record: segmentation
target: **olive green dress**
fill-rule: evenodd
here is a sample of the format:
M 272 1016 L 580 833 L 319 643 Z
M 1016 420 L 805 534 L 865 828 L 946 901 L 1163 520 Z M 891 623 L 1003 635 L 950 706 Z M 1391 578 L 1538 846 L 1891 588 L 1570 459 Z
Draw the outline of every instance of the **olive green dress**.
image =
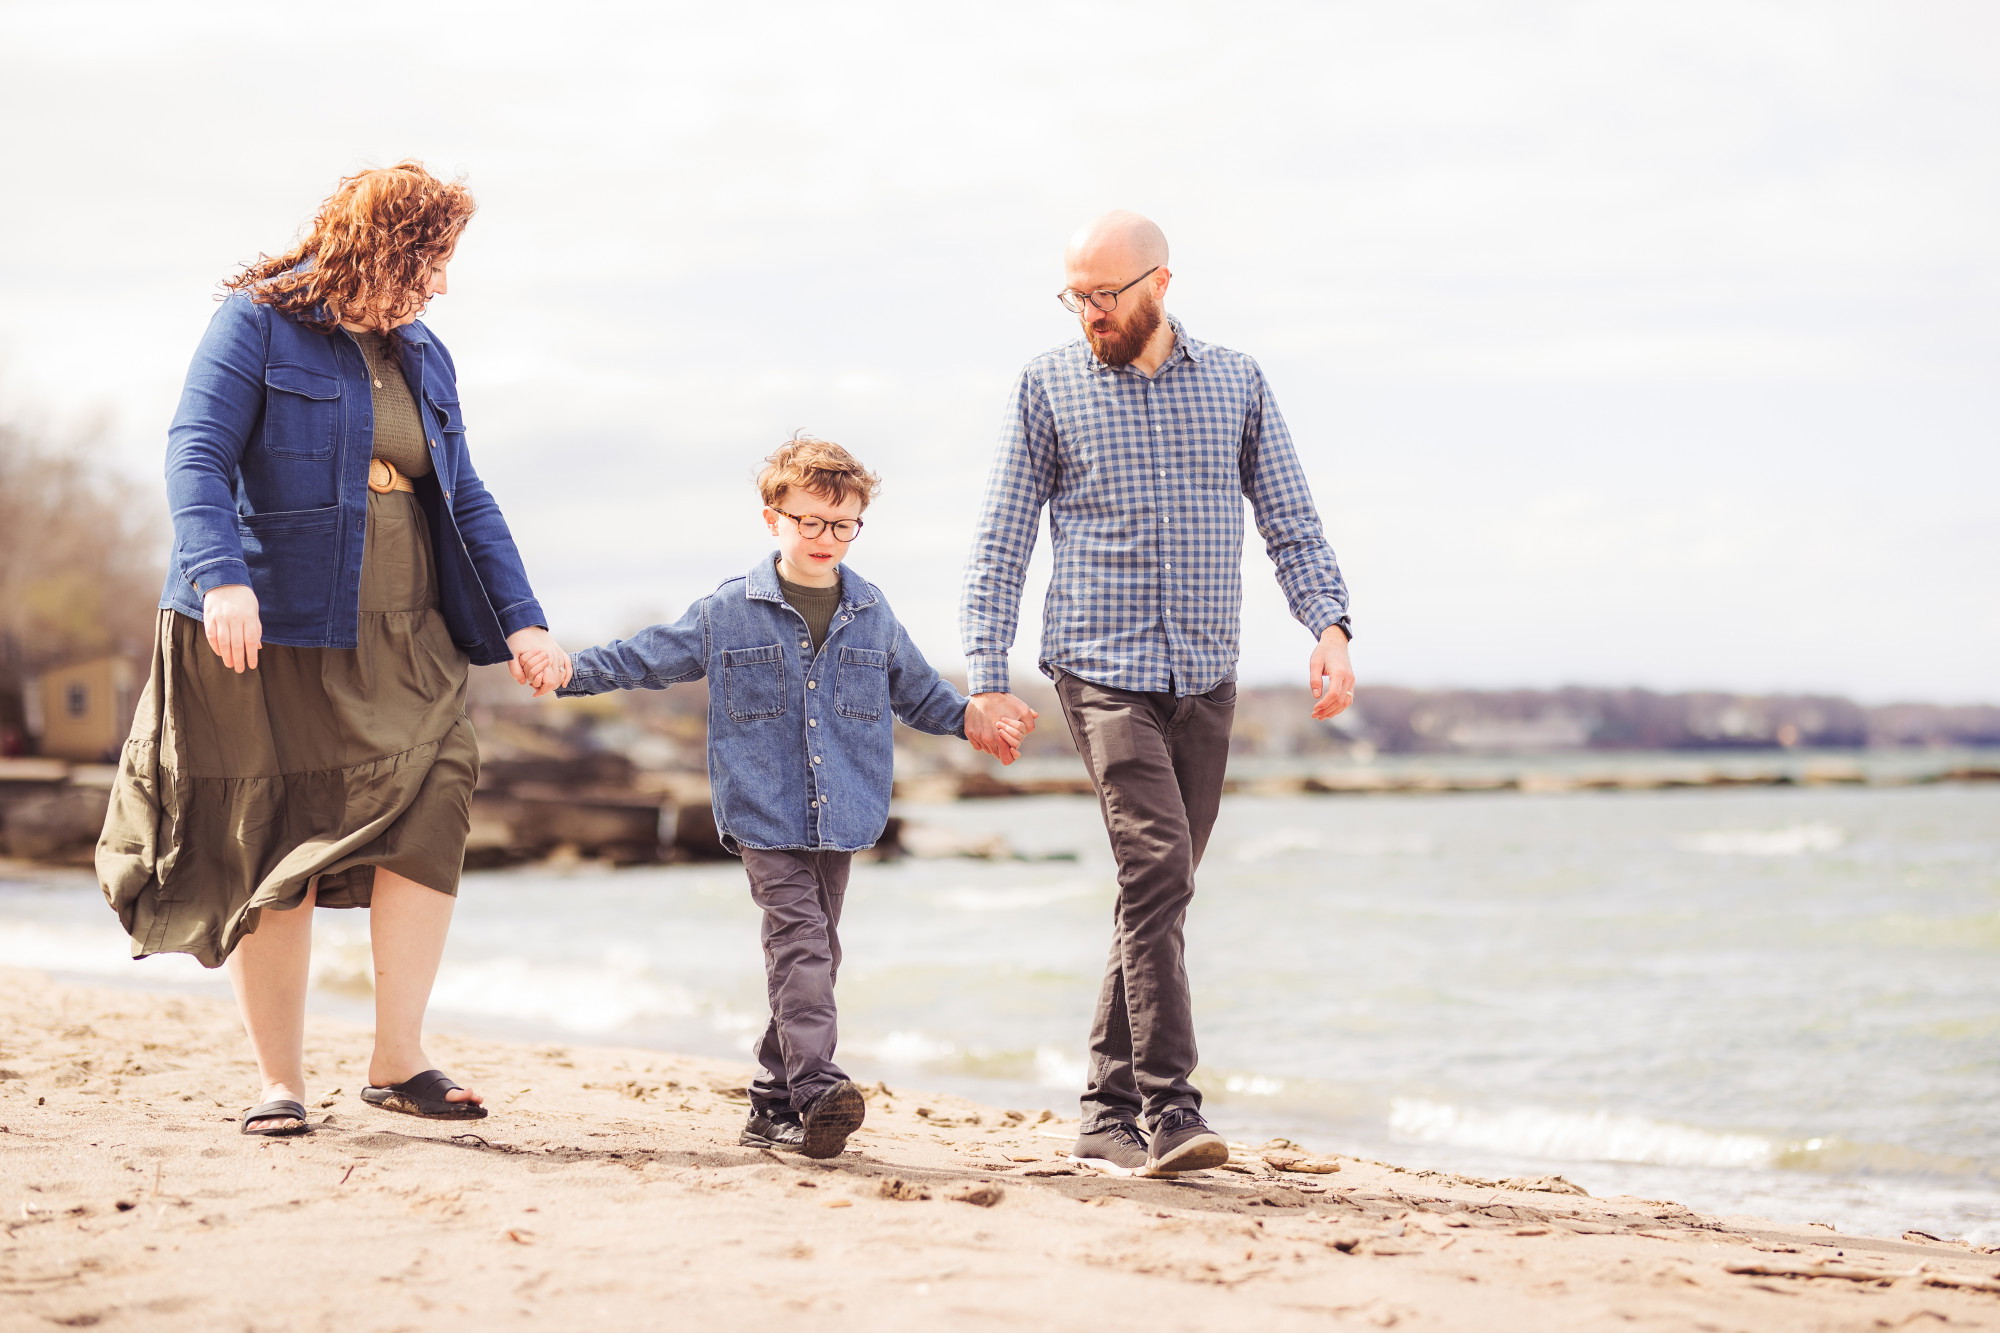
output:
M 97 856 L 99 880 L 132 940 L 134 957 L 178 951 L 218 967 L 265 909 L 295 908 L 311 888 L 322 907 L 367 907 L 377 866 L 444 893 L 457 893 L 479 753 L 465 709 L 468 658 L 454 642 L 438 609 L 434 557 L 426 515 L 415 493 L 370 491 L 355 649 L 263 646 L 256 670 L 231 672 L 207 643 L 202 622 L 170 610 L 160 612 L 151 669 L 122 758 Z M 383 335 L 357 335 L 374 379 L 375 453 L 414 478 L 432 470 L 416 405 Z

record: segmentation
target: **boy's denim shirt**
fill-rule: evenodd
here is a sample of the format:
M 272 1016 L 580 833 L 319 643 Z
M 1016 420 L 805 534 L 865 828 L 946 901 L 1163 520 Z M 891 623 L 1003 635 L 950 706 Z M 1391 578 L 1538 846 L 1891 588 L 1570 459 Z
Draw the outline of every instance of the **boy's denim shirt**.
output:
M 874 845 L 886 825 L 893 781 L 893 723 L 897 720 L 926 733 L 963 737 L 966 699 L 928 664 L 875 586 L 842 565 L 840 606 L 816 655 L 803 617 L 782 597 L 773 555 L 696 603 L 679 621 L 574 655 L 572 681 L 557 692 L 564 696 L 591 695 L 618 689 L 658 689 L 706 677 L 709 681 L 708 762 L 718 832 L 725 848 L 857 851 Z

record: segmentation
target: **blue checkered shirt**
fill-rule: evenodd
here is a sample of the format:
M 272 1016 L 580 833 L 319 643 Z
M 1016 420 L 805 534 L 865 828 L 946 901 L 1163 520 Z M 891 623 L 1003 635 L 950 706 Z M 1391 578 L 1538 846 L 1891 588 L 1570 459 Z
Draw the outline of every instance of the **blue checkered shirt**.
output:
M 1123 689 L 1186 694 L 1206 692 L 1232 675 L 1239 653 L 1243 500 L 1247 497 L 1293 615 L 1317 636 L 1335 624 L 1348 631 L 1348 593 L 1284 423 L 1259 366 L 1247 355 L 1190 339 L 1174 319 L 1175 348 L 1153 377 L 1103 364 L 1081 339 L 1030 361 L 1017 382 L 976 529 L 964 587 L 961 625 L 971 693 L 1005 691 L 1019 603 L 1043 505 L 1048 507 L 1055 564 L 1046 599 L 1040 667 Z

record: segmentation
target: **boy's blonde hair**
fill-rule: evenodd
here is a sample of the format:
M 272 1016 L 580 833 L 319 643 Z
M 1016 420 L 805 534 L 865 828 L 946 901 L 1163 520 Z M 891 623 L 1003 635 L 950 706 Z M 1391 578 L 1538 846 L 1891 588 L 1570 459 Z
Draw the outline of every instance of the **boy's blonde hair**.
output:
M 756 480 L 764 504 L 773 506 L 788 488 L 799 488 L 824 497 L 836 505 L 852 497 L 858 497 L 864 510 L 874 497 L 880 478 L 866 470 L 847 450 L 833 442 L 815 437 L 801 430 L 792 439 L 768 456 Z

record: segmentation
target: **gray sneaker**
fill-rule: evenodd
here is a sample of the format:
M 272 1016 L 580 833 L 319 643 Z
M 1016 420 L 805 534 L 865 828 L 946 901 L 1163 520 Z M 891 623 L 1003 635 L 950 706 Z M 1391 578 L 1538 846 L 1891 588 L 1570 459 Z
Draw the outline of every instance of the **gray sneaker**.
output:
M 1150 1139 L 1150 1155 L 1142 1173 L 1149 1176 L 1220 1167 L 1229 1160 L 1229 1146 L 1194 1110 L 1184 1107 L 1170 1107 L 1157 1118 Z
M 1115 1175 L 1135 1175 L 1146 1166 L 1149 1156 L 1147 1138 L 1137 1125 L 1128 1120 L 1114 1119 L 1101 1122 L 1094 1128 L 1082 1132 L 1073 1149 L 1070 1161 Z

